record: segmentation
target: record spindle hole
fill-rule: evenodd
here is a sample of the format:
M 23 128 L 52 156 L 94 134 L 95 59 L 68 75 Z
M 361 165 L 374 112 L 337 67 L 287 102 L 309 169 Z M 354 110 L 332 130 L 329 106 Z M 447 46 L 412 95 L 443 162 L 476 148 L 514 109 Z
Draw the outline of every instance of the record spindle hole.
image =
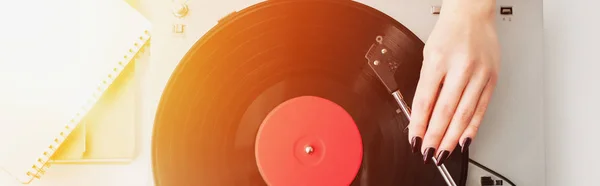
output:
M 314 152 L 314 148 L 311 146 L 310 145 L 306 145 L 305 148 L 305 153 L 309 155 L 313 153 Z

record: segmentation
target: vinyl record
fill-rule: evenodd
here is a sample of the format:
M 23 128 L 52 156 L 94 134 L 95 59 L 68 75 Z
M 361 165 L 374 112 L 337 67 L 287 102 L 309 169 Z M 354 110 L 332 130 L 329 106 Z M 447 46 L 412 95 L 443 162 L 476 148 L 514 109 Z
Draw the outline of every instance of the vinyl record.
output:
M 222 20 L 193 46 L 182 60 L 172 75 L 161 99 L 155 120 L 152 149 L 152 158 L 155 183 L 160 186 L 204 185 L 208 186 L 283 185 L 324 185 L 387 186 L 408 185 L 415 186 L 446 185 L 434 164 L 424 165 L 420 154 L 412 154 L 407 135 L 403 130 L 407 124 L 392 97 L 366 64 L 365 54 L 378 35 L 384 34 L 386 27 L 392 26 L 405 33 L 407 46 L 412 47 L 409 51 L 422 51 L 423 43 L 405 27 L 390 17 L 368 6 L 352 1 L 310 0 L 288 0 L 284 1 L 268 1 L 249 7 Z M 396 79 L 408 103 L 412 101 L 420 70 L 422 57 L 420 52 L 399 52 L 403 60 L 396 73 Z M 455 150 L 445 164 L 458 185 L 465 185 L 468 155 Z

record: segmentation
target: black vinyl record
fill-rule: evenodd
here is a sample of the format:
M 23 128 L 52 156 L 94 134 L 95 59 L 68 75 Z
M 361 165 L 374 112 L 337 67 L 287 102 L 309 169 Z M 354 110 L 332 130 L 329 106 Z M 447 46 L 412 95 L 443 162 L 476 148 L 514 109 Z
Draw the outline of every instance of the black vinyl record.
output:
M 362 164 L 351 186 L 383 186 L 410 185 L 415 186 L 446 185 L 434 164 L 424 165 L 420 154 L 411 154 L 407 134 L 402 131 L 408 122 L 397 111 L 397 106 L 393 98 L 366 65 L 365 55 L 377 35 L 381 35 L 386 27 L 393 26 L 405 33 L 416 49 L 422 50 L 423 42 L 402 25 L 390 17 L 368 6 L 352 1 L 317 0 L 286 0 L 282 1 L 267 1 L 244 9 L 222 20 L 192 47 L 173 73 L 160 101 L 155 120 L 152 147 L 152 158 L 155 183 L 160 186 L 211 185 L 242 186 L 266 185 L 255 162 L 254 143 L 259 126 L 269 112 L 282 102 L 295 97 L 309 95 L 325 98 L 339 104 L 351 115 L 359 129 L 364 148 Z M 422 56 L 414 56 L 399 68 L 396 79 L 407 101 L 412 101 L 421 65 Z M 458 185 L 465 185 L 468 155 L 455 150 L 445 164 Z

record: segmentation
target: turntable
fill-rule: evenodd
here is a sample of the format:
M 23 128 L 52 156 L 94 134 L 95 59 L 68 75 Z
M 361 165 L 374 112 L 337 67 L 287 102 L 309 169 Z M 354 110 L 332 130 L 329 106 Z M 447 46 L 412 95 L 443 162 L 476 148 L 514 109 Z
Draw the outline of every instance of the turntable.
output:
M 373 185 L 446 185 L 434 166 L 422 164 L 418 157 L 411 154 L 403 132 L 406 122 L 393 99 L 365 64 L 364 56 L 377 35 L 384 35 L 388 26 L 402 31 L 405 46 L 401 56 L 402 60 L 395 77 L 409 103 L 414 93 L 421 61 L 420 55 L 425 37 L 436 19 L 436 4 L 409 2 L 398 2 L 396 6 L 377 6 L 378 2 L 364 2 L 312 0 L 308 1 L 267 1 L 240 9 L 223 17 L 203 35 L 196 35 L 197 30 L 207 29 L 202 27 L 191 28 L 194 22 L 204 18 L 190 16 L 193 10 L 177 6 L 171 32 L 173 39 L 187 39 L 181 42 L 190 47 L 179 54 L 182 58 L 178 64 L 168 68 L 173 70 L 162 94 L 156 114 L 153 137 L 152 156 L 154 179 L 156 185 Z M 524 126 L 509 122 L 508 118 L 523 117 L 516 123 L 528 120 L 537 124 L 529 127 L 541 127 L 541 123 L 530 116 L 522 116 L 511 106 L 512 112 L 497 109 L 510 106 L 511 102 L 522 99 L 515 95 L 510 100 L 494 105 L 485 125 L 492 125 L 490 129 L 483 129 L 479 144 L 474 147 L 475 155 L 482 149 L 504 150 L 498 140 L 503 140 L 518 152 L 502 152 L 484 157 L 486 164 L 502 167 L 512 164 L 499 162 L 520 162 L 531 165 L 526 175 L 543 170 L 539 158 L 544 149 L 534 149 L 529 160 L 518 160 L 510 154 L 522 157 L 512 140 L 506 140 L 507 133 L 501 131 Z M 504 40 L 511 42 L 513 37 L 523 37 L 527 34 L 515 34 L 513 27 L 533 20 L 514 16 L 512 7 L 519 4 L 498 5 L 498 23 Z M 457 185 L 465 185 L 468 179 L 467 172 L 478 167 L 468 167 L 469 155 L 455 152 L 445 164 Z M 522 53 L 509 49 L 505 53 L 505 69 L 517 73 L 520 69 L 511 69 L 514 57 L 535 58 L 541 55 Z M 497 99 L 503 99 L 513 90 L 504 83 Z M 516 179 L 526 185 L 534 180 L 530 177 Z M 480 181 L 478 176 L 470 176 L 472 185 Z M 494 142 L 497 146 L 490 148 L 484 142 Z M 511 82 L 520 73 L 503 80 Z M 540 105 L 538 101 L 530 101 L 533 107 Z M 532 142 L 541 143 L 541 137 L 536 137 Z M 517 84 L 531 84 L 521 79 Z M 541 42 L 528 43 L 539 47 Z M 501 10 L 511 6 L 510 12 Z M 198 36 L 199 40 L 187 40 Z

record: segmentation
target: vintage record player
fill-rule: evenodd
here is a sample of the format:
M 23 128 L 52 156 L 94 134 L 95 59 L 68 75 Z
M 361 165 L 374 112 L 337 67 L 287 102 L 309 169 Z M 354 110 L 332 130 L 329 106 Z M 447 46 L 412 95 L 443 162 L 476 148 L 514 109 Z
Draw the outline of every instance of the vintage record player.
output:
M 152 158 L 156 185 L 206 184 L 216 185 L 445 185 L 444 180 L 433 166 L 424 165 L 411 155 L 403 128 L 406 124 L 392 98 L 366 65 L 364 55 L 376 36 L 385 34 L 388 26 L 399 30 L 403 47 L 398 57 L 400 62 L 395 78 L 410 103 L 418 76 L 423 42 L 436 19 L 440 3 L 407 1 L 387 2 L 367 1 L 361 2 L 316 0 L 311 1 L 267 1 L 239 9 L 223 17 L 196 41 L 186 41 L 190 48 L 180 54 L 182 58 L 174 70 L 162 94 L 155 119 Z M 527 43 L 534 48 L 541 46 L 541 38 L 530 35 L 541 28 L 540 24 L 525 25 L 527 21 L 534 22 L 540 11 L 515 2 L 500 1 L 498 5 L 498 26 L 502 41 L 513 48 L 504 48 L 503 70 L 516 76 L 505 77 L 499 88 L 500 100 L 511 91 L 508 81 L 520 75 L 511 65 L 523 59 L 541 57 L 541 52 L 524 53 L 513 46 L 518 37 L 538 38 L 536 42 Z M 521 161 L 514 158 L 500 160 L 510 154 L 520 157 L 529 156 L 504 150 L 516 147 L 498 149 L 506 138 L 508 128 L 523 127 L 507 123 L 519 113 L 510 104 L 520 98 L 511 96 L 511 100 L 494 105 L 485 125 L 493 125 L 481 132 L 483 137 L 475 148 L 474 157 L 478 154 L 485 163 L 496 166 L 494 162 L 510 162 Z M 192 16 L 193 8 L 176 6 L 172 30 L 173 37 L 187 38 L 197 36 L 191 25 L 202 18 Z M 468 167 L 469 155 L 455 152 L 447 163 L 447 168 L 457 185 L 465 185 L 469 179 L 466 173 L 478 167 Z M 541 155 L 543 149 L 538 148 L 524 164 L 534 172 L 541 171 L 543 166 L 537 155 Z M 531 116 L 536 114 L 530 112 L 527 118 L 537 124 L 526 127 L 541 127 L 541 123 Z M 486 179 L 471 175 L 472 183 Z M 531 84 L 524 77 L 519 79 L 518 84 Z M 503 150 L 494 155 L 486 155 L 486 151 Z M 539 101 L 529 100 L 534 108 L 539 107 Z M 515 178 L 523 184 L 530 178 Z M 541 143 L 541 138 L 537 137 L 529 142 Z M 327 156 L 344 157 L 335 161 Z M 499 108 L 512 108 L 510 113 Z M 533 76 L 536 72 L 528 72 L 525 76 Z M 322 148 L 328 153 L 318 154 Z M 347 129 L 344 120 L 350 120 Z M 488 147 L 485 142 L 496 144 Z M 335 107 L 344 110 L 337 113 Z M 531 64 L 540 63 L 532 59 Z M 513 139 L 504 141 L 512 144 Z M 336 144 L 339 139 L 345 143 Z M 331 113 L 322 116 L 318 113 Z

